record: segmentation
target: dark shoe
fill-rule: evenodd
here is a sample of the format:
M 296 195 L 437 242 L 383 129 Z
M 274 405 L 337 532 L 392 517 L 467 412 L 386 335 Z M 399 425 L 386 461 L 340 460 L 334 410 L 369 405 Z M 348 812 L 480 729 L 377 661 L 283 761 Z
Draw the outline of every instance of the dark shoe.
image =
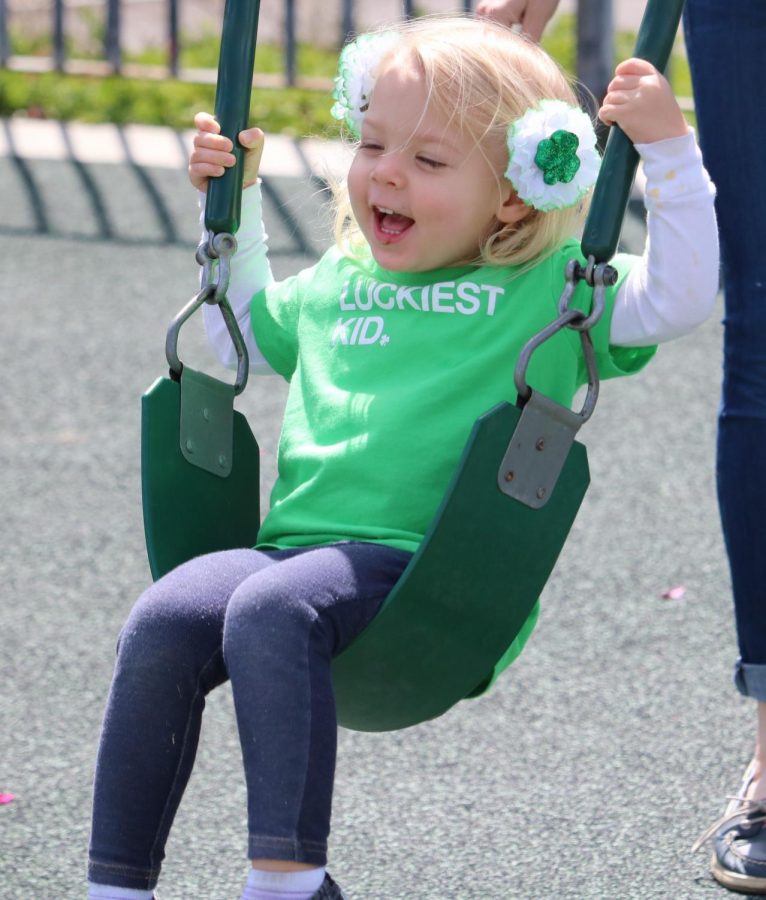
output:
M 322 884 L 316 893 L 312 896 L 311 900 L 347 900 L 340 888 L 330 876 L 326 873 Z
M 711 861 L 711 873 L 718 882 L 731 890 L 744 893 L 766 895 L 766 799 L 752 800 L 746 796 L 753 777 L 751 764 L 746 771 L 738 795 L 731 798 L 723 816 L 711 825 L 695 843 L 693 851 L 698 850 L 708 839 L 713 838 L 714 851 Z

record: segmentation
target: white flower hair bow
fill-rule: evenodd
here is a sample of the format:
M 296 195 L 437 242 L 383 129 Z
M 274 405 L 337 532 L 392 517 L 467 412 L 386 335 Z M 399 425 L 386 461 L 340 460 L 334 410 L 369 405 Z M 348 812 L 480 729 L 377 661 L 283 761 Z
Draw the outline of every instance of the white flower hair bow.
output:
M 559 100 L 543 100 L 535 107 L 528 110 L 509 126 L 507 133 L 509 160 L 505 175 L 512 183 L 520 199 L 526 204 L 545 212 L 572 206 L 581 200 L 596 181 L 600 164 L 600 156 L 596 147 L 596 135 L 590 117 L 579 108 Z
M 332 117 L 344 122 L 355 137 L 359 138 L 361 131 L 361 123 L 370 101 L 380 63 L 384 55 L 399 43 L 400 39 L 399 35 L 393 32 L 381 32 L 361 35 L 344 47 L 340 55 L 333 96 L 335 102 L 331 110 Z

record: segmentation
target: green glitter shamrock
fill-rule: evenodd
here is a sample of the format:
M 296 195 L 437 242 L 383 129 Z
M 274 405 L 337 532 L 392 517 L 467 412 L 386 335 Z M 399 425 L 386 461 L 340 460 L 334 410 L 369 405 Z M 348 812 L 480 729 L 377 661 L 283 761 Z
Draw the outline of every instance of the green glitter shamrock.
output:
M 553 185 L 559 183 L 570 183 L 580 167 L 580 161 L 576 152 L 579 145 L 579 140 L 576 134 L 559 128 L 550 137 L 539 142 L 534 160 L 535 164 L 542 170 L 544 182 L 548 185 Z

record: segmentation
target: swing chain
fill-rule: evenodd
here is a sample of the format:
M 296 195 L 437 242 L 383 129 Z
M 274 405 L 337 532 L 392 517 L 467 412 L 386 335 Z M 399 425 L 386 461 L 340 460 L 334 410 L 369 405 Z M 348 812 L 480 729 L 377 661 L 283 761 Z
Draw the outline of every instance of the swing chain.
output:
M 196 259 L 202 270 L 201 284 L 203 288 L 208 287 L 214 288 L 207 298 L 206 303 L 217 304 L 225 300 L 230 278 L 231 268 L 231 259 L 237 248 L 237 241 L 233 234 L 222 232 L 211 236 L 203 237 L 196 251 Z
M 203 239 L 196 250 L 196 260 L 202 266 L 201 289 L 177 315 L 170 324 L 166 338 L 166 354 L 172 379 L 179 382 L 184 367 L 178 355 L 178 340 L 181 327 L 203 303 L 217 305 L 223 317 L 237 355 L 237 375 L 233 386 L 235 395 L 239 395 L 244 389 L 248 380 L 249 359 L 245 342 L 226 295 L 230 278 L 230 261 L 237 248 L 237 242 L 232 234 L 222 232 Z
M 559 301 L 558 310 L 560 315 L 564 315 L 569 309 L 569 304 L 574 294 L 578 282 L 583 280 L 593 288 L 593 301 L 590 314 L 581 313 L 580 321 L 574 321 L 567 326 L 579 331 L 587 331 L 596 325 L 603 313 L 605 302 L 605 288 L 615 284 L 618 276 L 617 270 L 607 263 L 596 264 L 594 256 L 590 256 L 584 268 L 576 259 L 570 260 L 566 268 L 566 286 Z
M 605 264 L 599 264 L 591 257 L 585 267 L 575 259 L 568 263 L 565 270 L 566 282 L 558 304 L 558 317 L 530 339 L 522 349 L 514 373 L 514 380 L 518 395 L 517 404 L 521 412 L 497 474 L 497 485 L 501 492 L 533 509 L 539 509 L 549 501 L 579 429 L 593 415 L 599 392 L 599 371 L 590 331 L 604 314 L 606 287 L 616 282 L 617 271 Z M 581 410 L 577 412 L 532 389 L 525 380 L 532 353 L 566 327 L 578 331 L 587 377 L 587 390 Z M 579 282 L 585 280 L 594 289 L 590 312 L 570 306 Z
M 581 425 L 590 418 L 595 408 L 599 389 L 598 367 L 590 335 L 590 331 L 600 319 L 605 307 L 605 293 L 607 287 L 615 284 L 618 272 L 611 266 L 605 263 L 596 264 L 592 255 L 584 267 L 575 258 L 567 264 L 565 272 L 566 283 L 558 304 L 559 317 L 530 339 L 520 353 L 514 373 L 514 381 L 518 395 L 518 402 L 522 405 L 527 402 L 533 393 L 525 378 L 532 354 L 546 341 L 565 328 L 570 328 L 580 333 L 582 349 L 588 377 L 587 394 L 578 417 Z M 594 289 L 590 313 L 569 306 L 579 282 L 584 280 Z

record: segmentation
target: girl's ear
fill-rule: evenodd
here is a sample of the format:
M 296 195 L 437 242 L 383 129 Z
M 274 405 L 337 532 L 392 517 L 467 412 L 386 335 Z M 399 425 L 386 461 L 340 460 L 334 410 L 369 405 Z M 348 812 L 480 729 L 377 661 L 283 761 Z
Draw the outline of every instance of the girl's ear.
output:
M 522 220 L 528 216 L 533 209 L 526 205 L 518 196 L 510 183 L 504 182 L 502 189 L 502 193 L 501 200 L 496 211 L 496 216 L 499 221 L 504 224 L 514 224 Z

